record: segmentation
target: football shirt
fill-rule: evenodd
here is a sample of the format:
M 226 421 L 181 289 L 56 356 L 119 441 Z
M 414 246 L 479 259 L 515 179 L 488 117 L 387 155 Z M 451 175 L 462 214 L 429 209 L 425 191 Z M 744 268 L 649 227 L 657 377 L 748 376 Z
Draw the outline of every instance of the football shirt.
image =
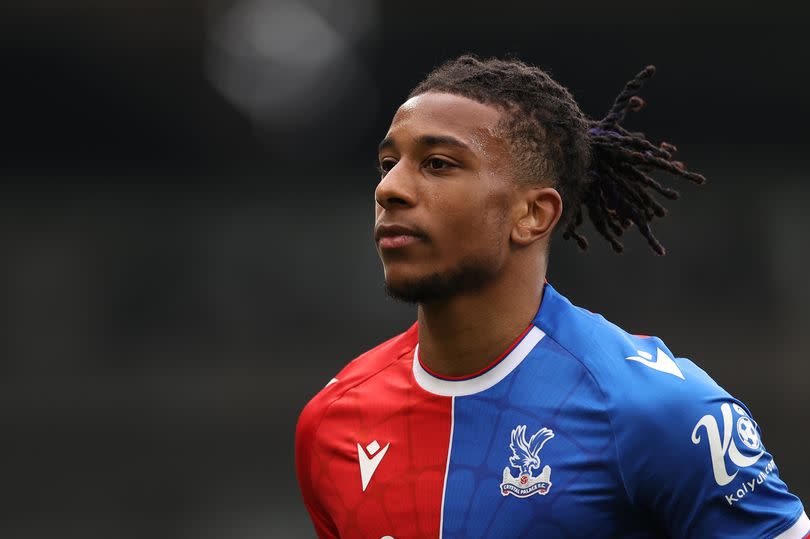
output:
M 573 305 L 547 283 L 538 315 L 508 350 L 483 370 L 465 378 L 446 378 L 431 372 L 420 362 L 416 326 L 355 359 L 312 399 L 300 415 L 296 437 L 297 473 L 303 496 L 319 537 L 352 539 L 463 538 L 697 538 L 742 537 L 801 539 L 810 537 L 810 523 L 801 503 L 780 478 L 774 459 L 762 444 L 760 429 L 750 412 L 690 360 L 675 357 L 659 338 L 631 335 L 597 315 Z

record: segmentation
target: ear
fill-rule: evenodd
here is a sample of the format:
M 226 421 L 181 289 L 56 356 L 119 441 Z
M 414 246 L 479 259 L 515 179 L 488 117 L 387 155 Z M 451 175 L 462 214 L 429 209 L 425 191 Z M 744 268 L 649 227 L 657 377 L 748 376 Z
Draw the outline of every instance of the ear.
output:
M 551 235 L 562 214 L 562 201 L 559 192 L 551 187 L 533 187 L 525 190 L 517 206 L 518 217 L 512 229 L 510 237 L 511 241 L 518 245 L 527 246 L 539 240 L 547 238 Z

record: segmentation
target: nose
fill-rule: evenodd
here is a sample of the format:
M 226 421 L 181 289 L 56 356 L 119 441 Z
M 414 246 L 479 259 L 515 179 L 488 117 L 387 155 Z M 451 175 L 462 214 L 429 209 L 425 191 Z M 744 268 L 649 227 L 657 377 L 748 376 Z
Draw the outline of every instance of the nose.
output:
M 390 210 L 396 207 L 411 207 L 415 205 L 417 200 L 416 187 L 414 180 L 408 173 L 407 165 L 404 161 L 400 161 L 382 177 L 375 190 L 375 196 L 376 202 L 386 210 Z

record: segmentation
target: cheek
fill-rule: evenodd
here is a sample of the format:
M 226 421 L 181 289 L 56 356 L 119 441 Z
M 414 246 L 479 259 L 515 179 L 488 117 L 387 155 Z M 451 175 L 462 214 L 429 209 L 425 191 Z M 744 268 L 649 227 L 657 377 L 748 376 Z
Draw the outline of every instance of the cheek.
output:
M 447 234 L 447 247 L 460 256 L 495 257 L 508 250 L 508 232 L 505 225 L 506 221 L 505 209 L 499 199 L 488 195 L 477 198 L 470 197 L 468 192 L 463 200 L 465 204 L 450 208 L 443 212 Z
M 501 192 L 491 192 L 487 198 L 479 219 L 477 221 L 482 242 L 489 248 L 489 253 L 493 256 L 504 257 L 509 251 L 509 239 L 510 235 L 508 202 Z

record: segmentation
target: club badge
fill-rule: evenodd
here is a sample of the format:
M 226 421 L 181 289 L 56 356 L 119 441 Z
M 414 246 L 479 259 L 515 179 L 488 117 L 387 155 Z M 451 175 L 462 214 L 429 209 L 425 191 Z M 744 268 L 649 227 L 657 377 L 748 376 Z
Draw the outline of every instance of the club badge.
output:
M 526 441 L 526 425 L 520 425 L 512 430 L 510 447 L 513 454 L 509 459 L 510 465 L 520 471 L 517 477 L 512 476 L 509 465 L 503 469 L 503 481 L 500 486 L 502 496 L 511 494 L 520 498 L 525 498 L 535 494 L 546 495 L 552 486 L 550 479 L 551 467 L 546 464 L 539 475 L 535 477 L 533 472 L 540 468 L 541 461 L 539 457 L 539 453 L 547 441 L 554 437 L 553 430 L 544 427 L 539 430 Z

